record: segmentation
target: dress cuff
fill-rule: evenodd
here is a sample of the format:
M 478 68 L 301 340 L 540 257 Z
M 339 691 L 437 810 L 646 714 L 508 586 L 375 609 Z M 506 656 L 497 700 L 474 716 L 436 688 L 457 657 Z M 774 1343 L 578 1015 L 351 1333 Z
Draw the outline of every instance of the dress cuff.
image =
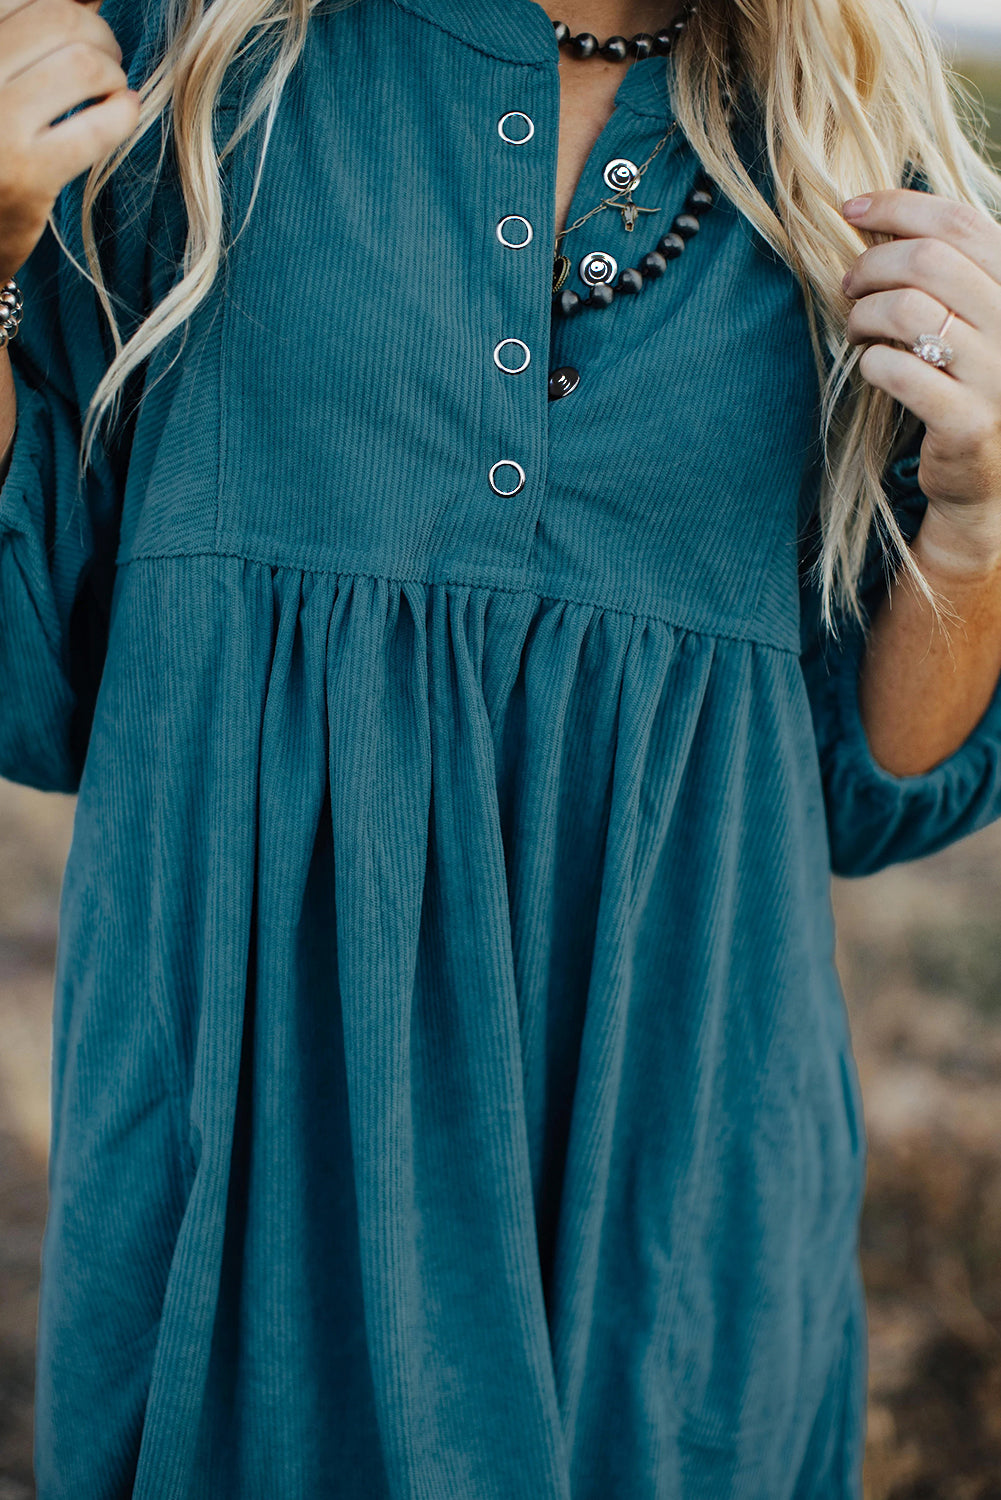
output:
M 888 864 L 930 854 L 1001 816 L 1001 674 L 995 685 L 988 706 L 963 742 L 945 758 L 924 772 L 897 776 L 874 759 L 861 715 L 858 688 L 866 644 L 863 630 L 853 623 L 837 648 L 829 697 L 838 726 L 832 738 L 825 778 L 831 808 L 833 830 L 832 865 L 837 874 L 867 874 Z

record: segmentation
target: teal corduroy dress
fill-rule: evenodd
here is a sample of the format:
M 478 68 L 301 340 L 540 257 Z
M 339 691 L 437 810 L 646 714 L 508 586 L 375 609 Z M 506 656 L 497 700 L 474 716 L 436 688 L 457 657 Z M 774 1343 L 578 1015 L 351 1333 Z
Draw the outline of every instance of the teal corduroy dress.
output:
M 47 233 L 21 274 L 26 314 L 12 351 L 20 422 L 0 505 L 0 774 L 39 788 L 79 792 L 62 898 L 53 1029 L 50 1203 L 42 1254 L 35 1444 L 39 1500 L 858 1500 L 864 1432 L 867 1331 L 856 1244 L 866 1150 L 858 1083 L 834 954 L 829 871 L 860 874 L 937 849 L 1001 815 L 1001 691 L 963 747 L 925 775 L 898 779 L 872 759 L 857 709 L 858 631 L 825 642 L 801 560 L 819 487 L 818 392 L 801 292 L 793 274 L 724 197 L 658 282 L 564 322 L 550 310 L 560 75 L 552 22 L 535 0 L 360 0 L 340 12 L 319 7 L 278 111 L 249 221 L 262 120 L 226 161 L 227 234 L 244 226 L 207 301 L 135 377 L 78 495 L 75 461 L 82 413 L 113 350 L 95 294 Z M 154 129 L 100 200 L 101 256 L 126 334 L 172 284 L 184 239 L 180 189 Z M 605 164 L 646 158 L 669 121 L 669 58 L 633 61 L 579 181 L 568 224 L 606 196 Z M 681 210 L 698 162 L 677 129 L 642 177 L 636 229 L 607 209 L 565 239 L 573 268 L 593 249 L 633 266 Z M 137 83 L 157 60 L 162 1 L 105 5 Z M 886 475 L 903 518 L 920 518 L 915 448 Z M 80 258 L 81 176 L 56 205 L 61 232 Z M 216 128 L 228 140 L 249 75 L 224 89 Z M 499 368 L 492 352 L 511 337 L 531 351 L 521 373 Z M 500 495 L 489 474 L 502 459 L 522 466 L 524 486 Z M 576 390 L 550 401 L 548 372 L 578 370 Z

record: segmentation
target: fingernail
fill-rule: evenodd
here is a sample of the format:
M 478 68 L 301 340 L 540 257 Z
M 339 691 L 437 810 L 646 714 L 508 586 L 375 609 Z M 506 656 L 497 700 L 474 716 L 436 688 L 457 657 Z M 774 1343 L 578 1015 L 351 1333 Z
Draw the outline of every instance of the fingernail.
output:
M 861 217 L 869 207 L 872 201 L 871 196 L 861 196 L 847 200 L 842 207 L 843 216 L 847 218 L 854 218 Z
M 850 271 L 843 276 L 842 284 L 843 290 L 847 292 L 851 274 Z

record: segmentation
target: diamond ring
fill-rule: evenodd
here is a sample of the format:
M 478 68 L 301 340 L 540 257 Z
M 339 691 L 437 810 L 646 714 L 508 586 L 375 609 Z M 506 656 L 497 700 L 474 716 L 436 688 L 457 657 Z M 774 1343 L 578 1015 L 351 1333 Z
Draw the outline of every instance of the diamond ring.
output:
M 944 335 L 956 313 L 950 310 L 938 334 L 920 334 L 911 351 L 920 358 L 940 369 L 945 369 L 955 356 L 954 349 L 944 341 Z

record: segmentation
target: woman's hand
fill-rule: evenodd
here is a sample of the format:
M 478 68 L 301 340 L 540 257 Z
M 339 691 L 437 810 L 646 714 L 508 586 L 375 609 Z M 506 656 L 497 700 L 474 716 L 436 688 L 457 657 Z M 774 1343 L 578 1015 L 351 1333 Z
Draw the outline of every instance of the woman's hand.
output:
M 42 235 L 48 217 L 62 188 L 128 137 L 139 120 L 139 97 L 128 88 L 120 47 L 106 21 L 97 14 L 100 0 L 0 0 L 0 283 L 17 274 Z M 89 100 L 98 101 L 57 124 L 51 122 Z
M 989 576 L 1001 567 L 1001 226 L 979 207 L 909 188 L 873 191 L 861 213 L 852 212 L 851 204 L 864 205 L 865 199 L 850 200 L 841 210 L 850 223 L 898 238 L 868 247 L 858 258 L 844 280 L 845 293 L 855 300 L 845 331 L 850 343 L 867 343 L 858 363 L 863 379 L 892 395 L 925 425 L 917 482 L 929 505 L 919 533 L 920 549 L 941 576 Z M 944 337 L 956 354 L 947 369 L 939 369 L 911 352 L 920 334 L 937 334 L 950 310 L 955 314 Z

